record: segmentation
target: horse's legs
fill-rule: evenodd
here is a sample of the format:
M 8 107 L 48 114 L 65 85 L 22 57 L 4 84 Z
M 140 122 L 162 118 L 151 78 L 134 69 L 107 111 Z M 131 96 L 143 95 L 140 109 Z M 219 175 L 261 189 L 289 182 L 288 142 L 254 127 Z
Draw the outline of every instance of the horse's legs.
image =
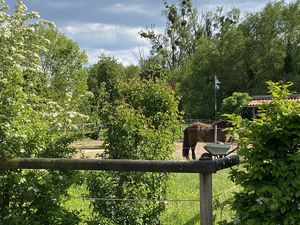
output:
M 188 161 L 189 159 L 189 153 L 190 147 L 183 147 L 182 156 L 186 158 Z
M 190 160 L 189 154 L 189 150 L 187 156 L 186 154 L 186 159 L 189 160 Z
M 195 146 L 193 147 L 191 147 L 192 155 L 192 159 L 195 160 L 196 159 L 195 150 Z

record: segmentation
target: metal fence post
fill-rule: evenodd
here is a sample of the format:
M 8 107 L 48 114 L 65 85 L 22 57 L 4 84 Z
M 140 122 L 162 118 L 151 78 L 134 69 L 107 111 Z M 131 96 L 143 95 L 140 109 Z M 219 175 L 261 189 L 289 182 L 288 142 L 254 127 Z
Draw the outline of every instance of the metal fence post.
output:
M 214 143 L 217 143 L 218 139 L 218 128 L 216 124 L 214 127 Z
M 212 174 L 210 173 L 200 173 L 200 224 L 203 225 L 211 225 L 213 224 L 212 217 Z

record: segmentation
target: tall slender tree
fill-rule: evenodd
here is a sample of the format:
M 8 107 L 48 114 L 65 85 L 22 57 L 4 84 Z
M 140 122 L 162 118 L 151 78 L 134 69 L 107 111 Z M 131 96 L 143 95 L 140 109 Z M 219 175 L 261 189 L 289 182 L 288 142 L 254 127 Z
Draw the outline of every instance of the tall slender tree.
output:
M 174 68 L 179 65 L 184 58 L 192 55 L 195 50 L 197 46 L 197 39 L 201 36 L 203 31 L 198 23 L 197 9 L 193 5 L 191 0 L 180 0 L 178 5 L 172 4 L 167 1 L 164 1 L 164 8 L 162 14 L 166 18 L 167 22 L 165 30 L 160 34 L 155 33 L 153 28 L 146 31 L 141 31 L 140 33 L 141 37 L 148 39 L 152 45 L 151 53 L 153 57 L 155 56 L 160 62 L 161 66 Z

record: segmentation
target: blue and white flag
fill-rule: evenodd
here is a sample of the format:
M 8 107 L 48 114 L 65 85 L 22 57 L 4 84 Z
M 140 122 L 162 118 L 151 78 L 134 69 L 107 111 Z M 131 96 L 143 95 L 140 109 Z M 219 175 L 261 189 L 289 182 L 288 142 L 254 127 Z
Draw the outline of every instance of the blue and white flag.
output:
M 218 80 L 217 76 L 214 77 L 215 85 L 215 89 L 218 90 L 220 89 L 220 84 L 222 83 Z

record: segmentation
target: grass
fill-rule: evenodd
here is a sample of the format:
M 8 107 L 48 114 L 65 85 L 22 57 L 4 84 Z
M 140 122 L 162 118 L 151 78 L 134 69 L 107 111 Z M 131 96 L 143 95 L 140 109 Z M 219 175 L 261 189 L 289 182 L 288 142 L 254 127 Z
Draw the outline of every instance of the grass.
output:
M 167 203 L 167 207 L 162 217 L 162 224 L 165 225 L 171 224 L 178 225 L 199 225 L 199 213 L 200 209 L 199 202 L 199 174 L 172 174 L 171 179 L 169 184 L 168 199 L 171 199 Z M 229 169 L 227 169 L 214 174 L 213 175 L 213 196 L 214 214 L 215 220 L 214 224 L 220 224 L 221 221 L 226 219 L 229 220 L 233 217 L 233 212 L 231 212 L 229 207 L 226 203 L 233 195 L 233 191 L 239 189 L 232 183 L 228 177 L 229 173 Z M 183 201 L 172 201 L 174 200 L 185 200 Z
M 199 174 L 170 174 L 170 180 L 168 188 L 168 200 L 166 203 L 166 209 L 161 218 L 161 225 L 199 225 Z M 222 224 L 221 220 L 230 220 L 234 215 L 227 203 L 233 196 L 233 191 L 238 191 L 239 189 L 228 178 L 230 169 L 225 169 L 213 174 L 213 207 L 215 220 L 214 224 Z M 79 211 L 82 220 L 85 221 L 92 218 L 92 211 L 90 207 L 90 201 L 87 199 L 82 199 L 81 196 L 88 195 L 87 190 L 85 185 L 80 186 L 76 185 L 69 189 L 70 196 L 65 203 L 65 207 L 71 210 Z M 73 147 L 99 145 L 99 141 L 83 140 L 82 141 L 76 142 Z M 181 152 L 181 148 L 176 150 Z M 84 155 L 88 155 L 87 150 Z M 81 222 L 82 225 L 87 223 Z M 94 149 L 91 153 L 95 153 Z
M 92 210 L 90 207 L 90 201 L 87 199 L 82 198 L 82 197 L 87 195 L 88 193 L 88 192 L 85 184 L 80 185 L 73 185 L 68 191 L 69 196 L 68 196 L 64 202 L 64 207 L 71 211 L 78 211 L 79 214 L 82 221 L 79 225 L 83 225 L 87 223 L 84 221 L 87 221 L 92 218 Z
M 161 221 L 161 225 L 199 225 L 199 174 L 171 174 L 168 189 L 168 200 L 166 203 L 166 209 L 162 216 Z M 238 190 L 234 183 L 232 183 L 228 177 L 230 168 L 213 174 L 213 196 L 214 214 L 215 220 L 214 224 L 221 224 L 221 221 L 226 219 L 229 220 L 234 216 L 233 212 L 231 212 L 229 206 L 225 203 L 233 196 L 232 192 Z M 70 210 L 78 210 L 83 221 L 81 224 L 86 224 L 84 221 L 92 218 L 92 211 L 89 204 L 90 203 L 88 199 L 82 199 L 81 196 L 87 195 L 87 190 L 84 184 L 80 186 L 76 185 L 69 189 L 69 193 L 70 197 L 65 201 L 65 207 Z
M 197 214 L 199 214 L 199 174 L 171 174 L 171 177 L 168 189 L 168 197 L 169 201 L 167 201 L 166 210 L 162 216 L 162 220 L 161 221 L 163 225 L 172 224 L 177 225 L 190 224 L 194 224 L 194 217 L 198 218 Z

